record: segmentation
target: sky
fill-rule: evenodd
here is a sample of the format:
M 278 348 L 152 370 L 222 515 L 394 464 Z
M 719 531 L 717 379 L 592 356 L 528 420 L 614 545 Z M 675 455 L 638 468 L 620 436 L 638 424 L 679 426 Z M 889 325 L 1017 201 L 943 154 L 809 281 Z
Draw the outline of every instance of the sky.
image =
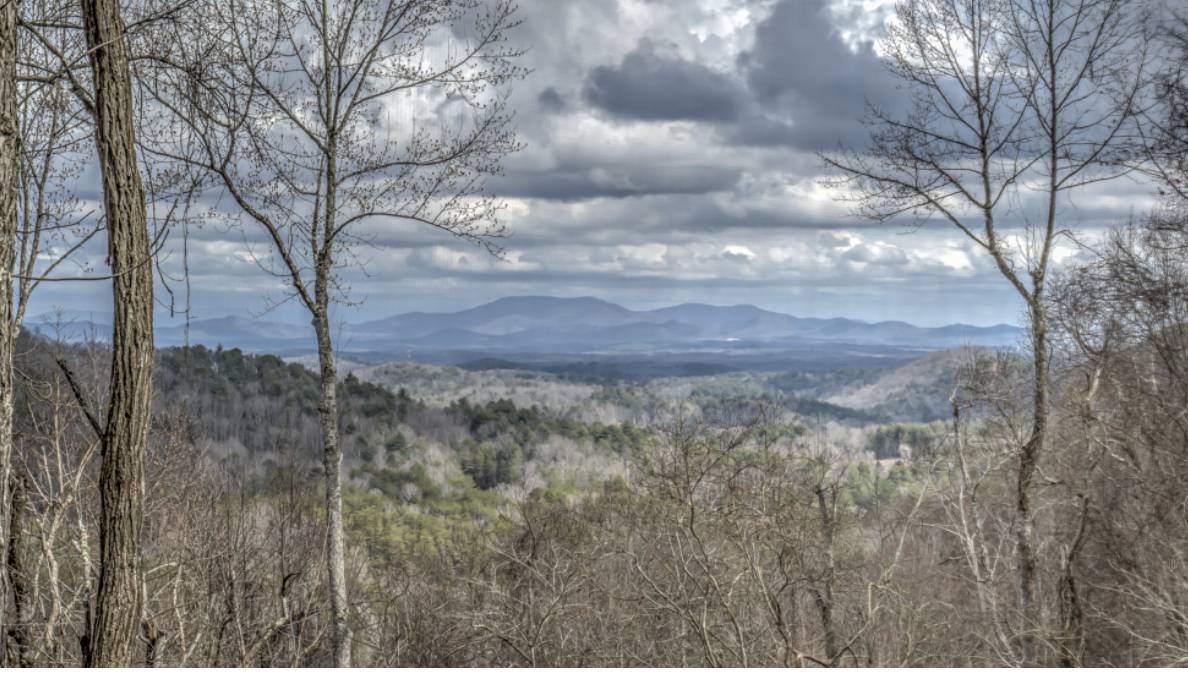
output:
M 816 152 L 861 144 L 867 133 L 860 122 L 866 100 L 894 106 L 905 95 L 879 62 L 877 43 L 892 7 L 873 0 L 521 0 L 521 24 L 512 37 L 528 49 L 522 63 L 532 70 L 509 94 L 524 149 L 505 162 L 505 174 L 489 186 L 505 201 L 504 222 L 512 233 L 503 260 L 439 232 L 375 224 L 375 245 L 359 251 L 363 269 L 348 274 L 351 304 L 338 312 L 341 321 L 362 321 L 414 310 L 453 311 L 510 295 L 595 296 L 641 310 L 686 302 L 748 304 L 802 316 L 908 321 L 923 325 L 1021 323 L 1021 305 L 985 255 L 945 224 L 902 219 L 879 225 L 857 218 L 820 179 L 826 175 Z M 263 272 L 252 259 L 250 234 L 210 222 L 187 232 L 193 319 L 262 315 L 283 293 L 279 280 Z M 1061 203 L 1062 218 L 1076 225 L 1088 245 L 1104 230 L 1152 207 L 1150 186 L 1121 179 L 1098 186 Z M 103 310 L 110 304 L 108 283 L 53 283 L 39 288 L 32 314 L 61 308 L 73 311 Z M 181 268 L 181 235 L 172 233 L 162 267 L 175 273 Z M 290 303 L 268 313 L 268 319 L 303 321 L 300 308 Z M 90 251 L 89 270 L 102 269 L 102 246 Z M 1067 241 L 1057 259 L 1075 258 L 1078 249 Z M 177 279 L 167 284 L 180 300 L 185 288 Z

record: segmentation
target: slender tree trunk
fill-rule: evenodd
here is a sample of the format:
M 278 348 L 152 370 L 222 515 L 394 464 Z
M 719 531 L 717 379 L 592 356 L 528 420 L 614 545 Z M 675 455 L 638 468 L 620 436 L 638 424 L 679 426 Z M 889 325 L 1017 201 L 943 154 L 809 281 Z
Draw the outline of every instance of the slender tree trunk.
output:
M 1018 560 L 1020 608 L 1024 623 L 1021 644 L 1022 666 L 1037 666 L 1035 634 L 1042 629 L 1040 607 L 1037 602 L 1036 553 L 1033 545 L 1034 527 L 1034 514 L 1031 498 L 1032 483 L 1044 448 L 1049 412 L 1049 354 L 1048 319 L 1044 305 L 1047 267 L 1054 241 L 1059 191 L 1060 146 L 1059 141 L 1059 107 L 1054 91 L 1049 102 L 1047 163 L 1048 175 L 1045 236 L 1039 259 L 1032 273 L 1032 296 L 1027 300 L 1032 338 L 1034 377 L 1032 432 L 1020 455 L 1016 500 L 1017 532 L 1016 544 Z M 1055 30 L 1053 23 L 1055 13 L 1049 10 L 1046 41 L 1049 81 L 1054 88 L 1057 82 L 1056 55 L 1053 50 Z
M 17 97 L 16 63 L 17 43 L 17 3 L 9 1 L 0 5 L 0 508 L 9 505 L 9 483 L 12 472 L 14 399 L 13 358 L 16 326 L 13 315 L 13 272 L 16 250 L 19 159 L 21 144 Z M 9 515 L 0 509 L 0 567 L 5 567 L 9 553 Z M 9 603 L 9 588 L 6 577 L 0 577 L 0 635 L 6 632 L 4 621 Z M 0 646 L 0 664 L 5 664 L 6 648 Z
M 1058 61 L 1060 57 L 1056 48 L 1058 30 L 1055 6 L 1050 1 L 1047 9 L 1044 41 L 1046 52 L 1049 93 L 1046 128 L 1048 181 L 1045 235 L 1039 259 L 1032 273 L 1033 292 L 1028 302 L 1032 336 L 1034 376 L 1033 419 L 1031 434 L 1021 453 L 1018 474 L 1016 514 L 1018 521 L 1016 546 L 1018 554 L 1020 603 L 1024 629 L 1021 642 L 1022 666 L 1038 666 L 1034 635 L 1043 629 L 1041 610 L 1037 602 L 1036 553 L 1033 545 L 1034 513 L 1031 498 L 1032 482 L 1044 449 L 1049 412 L 1049 356 L 1048 319 L 1044 305 L 1047 268 L 1055 238 L 1061 151 L 1059 118 L 1062 106 L 1056 91 L 1059 82 Z
M 100 475 L 100 566 L 92 640 L 88 654 L 88 666 L 130 666 L 142 623 L 141 560 L 145 461 L 150 415 L 153 356 L 153 284 L 150 241 L 144 192 L 135 151 L 131 79 L 128 52 L 118 0 L 81 0 L 83 20 L 94 80 L 95 140 L 102 176 L 104 204 L 108 233 L 108 260 L 113 276 L 114 316 L 109 400 L 102 444 L 102 463 Z
M 1085 636 L 1083 626 L 1084 617 L 1076 571 L 1077 560 L 1084 541 L 1088 522 L 1088 500 L 1086 496 L 1081 496 L 1081 500 L 1077 533 L 1068 549 L 1062 562 L 1062 571 L 1059 591 L 1061 624 L 1063 632 L 1060 647 L 1060 665 L 1066 668 L 1079 667 L 1082 647 Z
M 1033 417 L 1031 433 L 1020 454 L 1016 490 L 1016 546 L 1018 562 L 1020 609 L 1024 624 L 1020 641 L 1022 665 L 1035 666 L 1035 631 L 1040 628 L 1039 606 L 1036 600 L 1036 555 L 1032 542 L 1034 534 L 1034 513 L 1031 496 L 1032 486 L 1039 459 L 1043 451 L 1049 412 L 1049 363 L 1047 319 L 1037 285 L 1037 292 L 1030 303 L 1029 311 L 1031 324 L 1034 372 Z
M 326 0 L 321 0 L 319 35 L 325 71 L 322 82 L 322 110 L 327 132 L 325 147 L 325 204 L 322 213 L 322 242 L 316 265 L 314 318 L 318 344 L 322 391 L 321 420 L 323 429 L 327 511 L 327 547 L 332 616 L 332 646 L 334 665 L 343 669 L 351 666 L 351 634 L 348 621 L 347 590 L 345 575 L 345 540 L 342 514 L 341 471 L 342 456 L 338 433 L 338 408 L 336 394 L 336 370 L 329 326 L 330 280 L 333 269 L 333 255 L 336 235 L 337 201 L 338 96 L 336 91 L 338 80 L 337 60 L 332 51 L 331 4 Z
M 338 429 L 338 404 L 336 390 L 336 368 L 330 332 L 328 310 L 328 277 L 330 269 L 328 263 L 324 269 L 319 268 L 316 283 L 317 308 L 313 320 L 317 340 L 321 385 L 321 397 L 319 409 L 323 438 L 323 457 L 327 519 L 327 560 L 331 605 L 333 662 L 336 667 L 351 667 L 351 634 L 347 618 L 347 590 L 345 574 L 345 540 L 343 518 L 341 472 L 342 457 Z
M 832 665 L 836 665 L 840 654 L 838 644 L 839 640 L 835 623 L 833 586 L 836 567 L 834 548 L 836 490 L 830 489 L 830 499 L 827 499 L 825 489 L 820 485 L 815 489 L 819 510 L 827 564 L 822 590 L 814 589 L 813 593 L 820 615 L 824 636 L 824 643 L 826 658 Z

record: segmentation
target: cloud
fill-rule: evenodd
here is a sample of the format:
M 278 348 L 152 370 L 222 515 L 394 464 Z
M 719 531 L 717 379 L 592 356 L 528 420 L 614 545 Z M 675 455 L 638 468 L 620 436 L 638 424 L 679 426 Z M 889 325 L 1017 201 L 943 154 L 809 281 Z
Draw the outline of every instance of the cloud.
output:
M 857 239 L 848 233 L 842 232 L 823 232 L 817 236 L 817 243 L 824 248 L 849 248 L 854 245 Z
M 861 122 L 867 100 L 885 107 L 902 106 L 902 97 L 893 78 L 883 68 L 870 40 L 861 40 L 851 47 L 836 24 L 825 0 L 779 0 L 769 16 L 756 26 L 754 47 L 739 55 L 738 62 L 751 91 L 766 114 L 756 116 L 734 130 L 732 138 L 746 144 L 787 144 L 809 149 L 821 149 L 835 146 L 840 141 L 851 145 L 864 143 L 866 131 Z
M 732 189 L 741 178 L 741 171 L 735 168 L 691 165 L 658 167 L 638 164 L 617 165 L 574 162 L 566 162 L 543 169 L 529 172 L 525 171 L 499 179 L 495 189 L 503 196 L 569 201 L 608 197 L 621 198 L 654 194 L 701 194 Z
M 923 323 L 1010 321 L 1018 318 L 1018 300 L 983 251 L 948 226 L 930 225 L 903 237 L 904 228 L 859 220 L 816 180 L 822 169 L 813 151 L 843 141 L 860 147 L 867 135 L 859 122 L 865 98 L 890 106 L 903 102 L 871 45 L 885 18 L 872 0 L 521 0 L 524 23 L 512 38 L 529 50 L 523 62 L 533 73 L 510 90 L 509 105 L 527 149 L 509 158 L 490 188 L 508 204 L 501 216 L 511 232 L 504 261 L 422 224 L 389 220 L 362 222 L 356 253 L 366 269 L 342 268 L 342 282 L 357 303 L 343 312 L 352 321 L 412 310 L 453 310 L 513 294 L 595 295 L 641 307 L 696 301 L 725 304 L 752 303 L 797 314 L 878 319 L 898 318 Z M 258 312 L 287 293 L 283 283 L 242 256 L 248 246 L 266 260 L 272 242 L 255 226 L 227 229 L 213 224 L 190 230 L 188 255 L 197 317 Z M 1116 180 L 1061 204 L 1062 213 L 1082 231 L 1096 230 L 1145 212 L 1149 187 Z M 110 305 L 109 283 L 50 283 L 38 289 L 36 310 Z M 1012 233 L 1020 232 L 1029 215 L 1041 212 L 1040 193 L 1023 190 L 1001 224 Z M 94 275 L 104 274 L 105 240 L 98 236 L 85 252 Z M 174 234 L 162 271 L 181 278 L 180 236 Z M 300 306 L 289 302 L 272 318 L 307 323 Z M 98 175 L 92 169 L 80 183 L 98 201 Z M 213 197 L 202 205 L 230 213 L 233 203 Z
M 849 261 L 867 264 L 890 266 L 898 266 L 907 264 L 909 260 L 907 255 L 902 250 L 895 246 L 880 242 L 871 244 L 859 244 L 847 250 L 843 258 Z
M 728 75 L 684 59 L 670 46 L 662 46 L 645 37 L 616 67 L 600 66 L 591 70 L 582 94 L 588 103 L 618 117 L 642 120 L 684 120 L 714 122 L 731 121 L 739 117 L 745 93 L 738 83 Z
M 757 257 L 756 253 L 747 247 L 742 245 L 733 244 L 723 247 L 722 254 L 726 259 L 734 261 L 749 262 L 753 260 Z
M 569 109 L 569 105 L 562 95 L 554 87 L 550 86 L 541 91 L 537 98 L 540 109 L 547 113 L 556 114 L 565 112 Z

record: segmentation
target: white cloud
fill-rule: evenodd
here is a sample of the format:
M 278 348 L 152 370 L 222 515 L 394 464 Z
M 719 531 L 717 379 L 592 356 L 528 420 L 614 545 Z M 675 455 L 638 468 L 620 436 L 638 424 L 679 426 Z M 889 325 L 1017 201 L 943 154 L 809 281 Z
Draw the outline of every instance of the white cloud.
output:
M 728 258 L 737 259 L 743 259 L 747 261 L 753 260 L 758 256 L 752 250 L 745 246 L 735 244 L 731 244 L 725 246 L 722 250 L 723 255 Z

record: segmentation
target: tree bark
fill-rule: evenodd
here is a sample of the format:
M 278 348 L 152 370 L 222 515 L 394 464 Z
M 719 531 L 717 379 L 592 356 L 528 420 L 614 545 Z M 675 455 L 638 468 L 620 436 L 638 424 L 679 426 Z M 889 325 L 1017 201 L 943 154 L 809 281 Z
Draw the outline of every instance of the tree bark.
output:
M 351 635 L 347 619 L 347 591 L 345 575 L 345 540 L 343 520 L 341 474 L 342 455 L 338 431 L 338 407 L 336 385 L 336 370 L 330 334 L 327 310 L 323 304 L 315 315 L 314 324 L 318 344 L 321 385 L 321 397 L 319 409 L 323 438 L 323 457 L 327 519 L 327 559 L 331 604 L 333 661 L 336 667 L 350 667 Z
M 341 473 L 342 453 L 339 442 L 338 423 L 339 416 L 336 385 L 336 371 L 328 315 L 328 280 L 329 266 L 327 261 L 326 269 L 319 268 L 316 283 L 317 307 L 314 314 L 313 323 L 317 339 L 321 385 L 321 395 L 319 410 L 323 439 L 323 458 L 327 520 L 327 559 L 332 627 L 332 653 L 334 666 L 344 668 L 351 666 L 351 634 L 348 621 L 347 589 L 345 574 L 345 540 L 343 518 Z
M 322 392 L 320 410 L 324 444 L 324 463 L 327 510 L 327 559 L 331 596 L 332 624 L 332 650 L 334 666 L 345 669 L 351 667 L 351 633 L 349 628 L 345 568 L 345 540 L 343 524 L 341 481 L 342 456 L 338 432 L 338 407 L 336 393 L 336 369 L 329 324 L 330 284 L 337 227 L 338 145 L 339 95 L 335 92 L 338 81 L 337 59 L 331 50 L 331 6 L 327 0 L 320 2 L 320 25 L 318 31 L 326 71 L 323 75 L 322 114 L 327 123 L 327 134 L 324 153 L 325 167 L 325 204 L 322 213 L 322 241 L 315 268 L 315 304 L 313 312 L 318 345 Z
M 835 486 L 830 488 L 829 498 L 827 500 L 825 487 L 818 485 L 815 490 L 820 517 L 826 557 L 826 570 L 822 589 L 813 589 L 813 595 L 819 611 L 823 630 L 826 659 L 832 666 L 837 665 L 840 656 L 834 610 L 834 596 L 833 587 L 836 569 L 834 546 L 835 521 L 837 491 Z
M 1026 666 L 1036 666 L 1035 631 L 1041 627 L 1039 609 L 1036 599 L 1036 554 L 1032 543 L 1034 532 L 1034 513 L 1031 500 L 1031 493 L 1034 477 L 1044 446 L 1049 410 L 1049 365 L 1047 317 L 1042 304 L 1041 286 L 1037 285 L 1037 291 L 1030 303 L 1029 311 L 1031 325 L 1034 369 L 1033 420 L 1030 436 L 1020 452 L 1016 493 L 1016 546 L 1018 561 L 1020 609 L 1024 623 L 1020 640 L 1022 664 Z
M 145 460 L 150 414 L 153 355 L 153 284 L 150 243 L 145 198 L 135 151 L 131 77 L 128 52 L 118 0 L 81 0 L 83 21 L 94 79 L 95 141 L 102 176 L 104 204 L 108 233 L 108 262 L 112 272 L 114 315 L 109 399 L 101 451 L 100 494 L 100 564 L 93 633 L 87 660 L 89 666 L 131 666 L 142 615 L 141 562 Z
M 8 631 L 16 648 L 17 656 L 16 665 L 24 668 L 33 667 L 31 628 L 32 612 L 28 570 L 24 565 L 25 557 L 22 548 L 28 510 L 26 489 L 22 481 L 14 479 L 11 488 L 10 514 L 7 563 L 6 570 L 11 591 L 15 618 Z
M 17 96 L 17 3 L 5 2 L 0 7 L 0 508 L 9 505 L 9 483 L 12 472 L 14 395 L 13 362 L 16 325 L 13 314 L 13 280 L 17 230 L 18 178 L 21 143 Z M 0 567 L 6 566 L 9 553 L 9 513 L 0 510 Z M 6 631 L 4 622 L 9 601 L 9 587 L 6 577 L 0 577 L 0 634 Z M 0 664 L 8 664 L 4 660 L 6 648 L 0 648 Z

